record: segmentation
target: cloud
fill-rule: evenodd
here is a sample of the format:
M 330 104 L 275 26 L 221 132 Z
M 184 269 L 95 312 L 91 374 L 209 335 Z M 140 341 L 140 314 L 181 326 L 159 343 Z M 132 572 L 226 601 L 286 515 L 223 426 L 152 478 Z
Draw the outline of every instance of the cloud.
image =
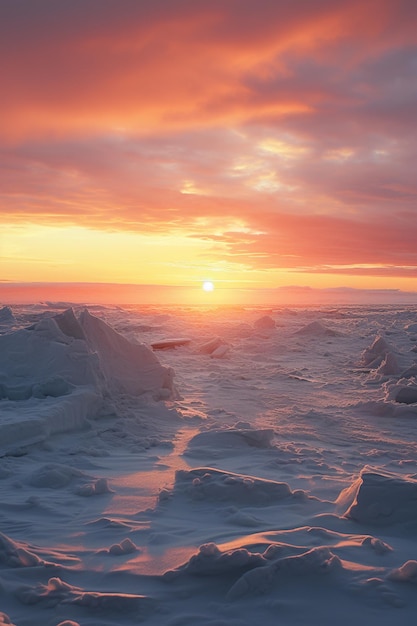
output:
M 145 132 L 155 132 L 156 128 L 174 129 L 244 121 L 269 115 L 281 117 L 328 99 L 336 97 L 346 71 L 374 53 L 414 44 L 413 20 L 417 9 L 413 1 L 300 0 L 296 3 L 263 1 L 256 2 L 214 0 L 210 3 L 176 0 L 132 1 L 64 0 L 58 4 L 45 1 L 34 4 L 31 0 L 18 0 L 13 3 L 3 3 L 0 12 L 1 57 L 5 60 L 2 77 L 2 133 L 14 137 L 53 129 L 54 134 L 67 131 L 100 132 L 103 128 L 121 126 Z M 330 90 L 320 94 L 321 65 L 328 65 L 331 51 L 332 72 L 338 79 Z M 300 66 L 295 76 L 287 55 L 304 58 L 304 69 Z
M 235 261 L 244 262 L 253 267 L 268 269 L 277 268 L 287 268 L 305 272 L 361 275 L 410 276 L 417 275 L 417 252 L 415 246 L 417 227 L 413 214 L 392 220 L 388 216 L 377 223 L 365 220 L 341 218 L 327 215 L 303 215 L 271 214 L 263 213 L 251 224 L 262 230 L 259 234 L 232 232 L 223 234 L 222 241 L 228 246 L 229 252 Z
M 17 0 L 0 4 L 0 52 L 2 95 L 0 106 L 0 210 L 4 221 L 77 225 L 104 230 L 186 234 L 212 241 L 232 260 L 261 268 L 293 268 L 319 272 L 412 275 L 415 267 L 416 215 L 417 49 L 416 43 L 417 3 L 412 0 L 258 0 L 196 2 L 192 0 L 64 0 L 60 2 Z

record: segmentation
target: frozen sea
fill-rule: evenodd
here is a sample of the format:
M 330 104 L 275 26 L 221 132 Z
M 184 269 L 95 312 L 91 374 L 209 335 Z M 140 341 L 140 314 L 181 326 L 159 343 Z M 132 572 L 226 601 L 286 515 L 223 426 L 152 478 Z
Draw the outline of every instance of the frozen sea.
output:
M 271 308 L 232 307 L 223 308 L 73 305 L 64 302 L 0 307 L 0 624 L 51 626 L 227 626 L 319 626 L 414 624 L 417 607 L 417 312 L 416 306 L 363 306 Z

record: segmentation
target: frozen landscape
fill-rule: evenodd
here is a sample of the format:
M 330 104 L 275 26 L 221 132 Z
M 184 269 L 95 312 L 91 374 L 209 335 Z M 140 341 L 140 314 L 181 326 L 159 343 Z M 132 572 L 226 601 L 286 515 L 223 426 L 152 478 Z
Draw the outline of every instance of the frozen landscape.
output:
M 263 308 L 181 308 L 81 306 L 64 303 L 0 306 L 0 623 L 21 626 L 121 626 L 141 623 L 150 626 L 241 626 L 372 625 L 414 624 L 417 607 L 417 310 L 415 306 L 380 306 Z

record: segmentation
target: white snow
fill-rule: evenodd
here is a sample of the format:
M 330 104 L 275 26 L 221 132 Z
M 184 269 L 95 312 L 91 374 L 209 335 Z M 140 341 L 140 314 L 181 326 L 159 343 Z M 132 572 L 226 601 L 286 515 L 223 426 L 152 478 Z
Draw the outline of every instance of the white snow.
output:
M 42 318 L 36 324 L 0 336 L 0 399 L 3 405 L 0 421 L 0 449 L 15 443 L 43 440 L 53 433 L 69 431 L 88 425 L 88 420 L 106 411 L 105 398 L 122 393 L 136 396 L 146 393 L 167 398 L 176 393 L 173 382 L 173 368 L 162 366 L 149 347 L 139 343 L 133 343 L 102 320 L 85 310 L 76 318 L 71 308 L 64 312 L 50 317 Z
M 411 306 L 269 309 L 218 309 L 97 306 L 71 309 L 64 302 L 0 307 L 0 624 L 62 626 L 126 626 L 139 623 L 148 626 L 247 626 L 260 622 L 265 626 L 350 626 L 354 623 L 378 626 L 414 623 L 417 606 L 417 454 L 416 429 L 417 409 L 416 310 Z M 155 355 L 151 346 L 165 344 Z

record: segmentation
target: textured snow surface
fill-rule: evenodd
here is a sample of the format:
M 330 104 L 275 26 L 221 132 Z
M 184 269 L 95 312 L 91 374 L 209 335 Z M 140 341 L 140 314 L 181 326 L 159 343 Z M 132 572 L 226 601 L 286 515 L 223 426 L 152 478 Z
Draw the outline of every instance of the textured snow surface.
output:
M 259 621 L 265 626 L 349 626 L 353 623 L 380 626 L 414 623 L 417 609 L 417 364 L 416 343 L 417 311 L 411 307 L 363 307 L 271 309 L 128 308 L 96 306 L 86 308 L 50 303 L 0 307 L 0 624 L 19 626 L 121 626 L 139 624 L 154 626 L 251 626 Z M 152 346 L 165 346 L 154 354 Z

